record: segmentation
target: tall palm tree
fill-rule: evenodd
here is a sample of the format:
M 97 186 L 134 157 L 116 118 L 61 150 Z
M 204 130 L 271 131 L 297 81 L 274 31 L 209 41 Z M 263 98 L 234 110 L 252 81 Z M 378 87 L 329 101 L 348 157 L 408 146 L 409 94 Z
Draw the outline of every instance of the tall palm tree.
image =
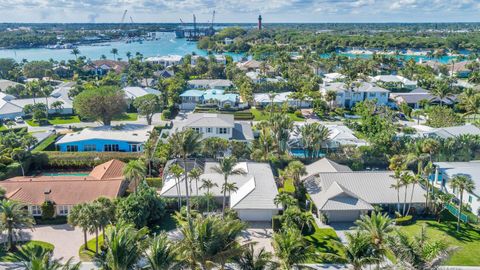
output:
M 241 233 L 246 227 L 246 224 L 236 219 L 227 218 L 223 219 L 217 216 L 210 216 L 206 217 L 198 216 L 189 224 L 184 222 L 181 227 L 180 231 L 183 237 L 178 244 L 179 257 L 182 258 L 182 263 L 185 269 L 211 269 L 219 266 L 222 270 L 227 261 L 241 254 L 242 250 L 237 240 Z
M 144 254 L 148 262 L 148 266 L 146 268 L 150 270 L 164 270 L 169 269 L 177 263 L 176 252 L 176 248 L 175 244 L 168 239 L 166 233 L 162 233 L 156 236 L 149 240 L 149 247 L 148 251 L 145 251 Z
M 28 81 L 25 87 L 25 88 L 28 94 L 32 96 L 33 100 L 33 103 L 36 104 L 36 97 L 39 92 L 40 92 L 40 88 L 38 82 L 34 81 L 30 81 L 29 83 Z
M 285 169 L 284 171 L 286 176 L 291 178 L 292 179 L 294 184 L 298 187 L 300 183 L 300 178 L 305 175 L 307 175 L 306 167 L 305 166 L 301 161 L 295 160 L 291 161 Z
M 105 269 L 116 270 L 127 270 L 134 269 L 134 266 L 138 263 L 142 256 L 145 245 L 145 239 L 149 230 L 145 228 L 138 230 L 132 225 L 119 223 L 116 226 L 108 227 L 106 231 L 106 237 L 104 240 L 105 249 L 103 254 L 95 257 L 94 260 Z
M 249 243 L 244 249 L 241 255 L 235 258 L 234 257 L 234 261 L 239 270 L 260 270 L 273 269 L 277 265 L 272 260 L 272 253 L 268 252 L 263 248 L 258 251 L 254 249 L 255 243 Z
M 84 236 L 84 249 L 86 250 L 88 249 L 87 240 L 87 233 L 90 229 L 91 225 L 89 218 L 91 217 L 88 214 L 87 207 L 88 207 L 86 203 L 81 203 L 83 204 L 78 204 L 72 207 L 73 208 L 69 211 L 68 218 L 68 223 L 73 226 L 81 228 L 83 232 Z
M 457 222 L 457 231 L 461 230 L 460 229 L 461 211 L 462 211 L 463 197 L 464 192 L 471 193 L 475 188 L 475 184 L 471 177 L 466 175 L 462 175 L 458 174 L 453 177 L 449 182 L 450 182 L 450 187 L 455 191 L 453 192 L 457 194 L 459 201 L 458 207 Z
M 183 131 L 174 133 L 171 137 L 170 141 L 173 146 L 173 150 L 175 154 L 181 158 L 183 162 L 184 172 L 184 177 L 186 197 L 187 215 L 188 219 L 190 216 L 190 203 L 188 181 L 187 176 L 187 158 L 193 154 L 199 151 L 201 147 L 202 134 L 197 132 L 192 129 L 188 129 Z
M 333 108 L 333 102 L 336 100 L 337 94 L 335 91 L 330 90 L 328 91 L 327 91 L 324 97 L 325 99 L 329 104 L 329 107 L 331 111 Z
M 129 61 L 132 56 L 132 53 L 129 51 L 127 51 L 126 54 L 126 56 L 128 60 Z
M 71 258 L 62 264 L 59 259 L 53 259 L 53 251 L 40 245 L 28 245 L 23 247 L 15 253 L 14 253 L 12 257 L 13 261 L 21 262 L 20 263 L 25 270 L 79 270 L 82 262 L 74 263 L 73 262 L 72 258 Z
M 200 179 L 201 174 L 202 176 L 202 170 L 199 168 L 193 168 L 188 174 L 188 175 L 191 180 L 195 180 L 196 195 L 198 198 L 198 191 L 199 189 L 198 182 Z M 192 190 L 191 186 L 191 182 L 190 185 L 190 190 Z
M 222 186 L 222 193 L 226 191 L 227 192 L 229 197 L 231 197 L 231 193 L 234 192 L 238 191 L 238 185 L 237 187 L 236 183 L 224 183 Z
M 214 171 L 224 176 L 224 186 L 228 185 L 228 180 L 229 176 L 236 175 L 245 175 L 246 171 L 242 168 L 235 168 L 237 164 L 237 161 L 235 157 L 231 156 L 232 157 L 227 157 L 220 161 L 220 164 L 214 167 L 213 168 Z M 225 215 L 226 203 L 226 194 L 227 190 L 223 188 L 223 191 L 222 215 Z
M 462 96 L 460 99 L 459 106 L 464 110 L 465 110 L 464 116 L 474 115 L 473 116 L 473 120 L 475 123 L 477 114 L 480 114 L 480 93 L 478 93 L 474 95 L 469 97 L 470 96 Z
M 218 185 L 211 180 L 209 179 L 202 179 L 202 184 L 200 188 L 201 189 L 207 189 L 206 195 L 207 194 L 211 194 L 210 191 L 210 189 L 214 187 L 218 187 Z M 210 201 L 208 198 L 207 203 L 207 212 L 209 212 L 209 205 Z
M 41 93 L 45 98 L 45 110 L 47 120 L 49 116 L 49 111 L 50 107 L 49 104 L 48 99 L 54 90 L 52 86 L 48 85 L 44 84 L 46 85 L 41 85 Z
M 423 179 L 421 175 L 419 174 L 415 174 L 417 175 L 412 176 L 409 182 L 411 183 L 409 183 L 412 187 L 410 197 L 410 202 L 409 202 L 407 210 L 405 215 L 409 215 L 409 211 L 410 212 L 413 200 L 414 192 L 415 194 L 415 189 L 416 185 L 423 181 Z
M 275 141 L 278 153 L 283 154 L 287 150 L 288 142 L 290 135 L 290 133 L 294 127 L 294 123 L 291 119 L 287 114 L 274 114 L 270 119 L 270 126 L 273 133 L 275 137 Z
M 78 48 L 74 48 L 71 52 L 72 55 L 75 55 L 76 60 L 78 60 L 78 55 L 80 54 L 80 50 Z
M 0 202 L 0 226 L 2 229 L 7 231 L 7 250 L 15 250 L 16 246 L 14 240 L 14 230 L 19 229 L 29 228 L 33 228 L 35 221 L 26 208 L 26 206 L 18 202 L 13 201 L 9 201 L 5 199 Z
M 430 93 L 435 97 L 439 99 L 440 105 L 441 107 L 443 104 L 443 100 L 447 99 L 451 100 L 453 96 L 453 90 L 450 86 L 446 81 L 442 80 L 443 81 L 437 81 L 435 84 L 434 88 L 430 90 Z
M 384 256 L 386 254 L 387 250 L 386 242 L 388 234 L 394 230 L 394 225 L 393 220 L 388 217 L 386 213 L 384 214 L 373 212 L 370 216 L 366 215 L 361 216 L 359 220 L 355 221 L 356 227 L 359 231 L 366 232 L 369 236 L 376 253 L 380 256 Z
M 134 187 L 134 190 L 136 194 L 137 190 L 138 183 L 145 179 L 147 171 L 145 164 L 140 160 L 132 160 L 127 163 L 123 170 L 124 177 L 129 180 L 134 182 L 135 189 Z
M 333 242 L 335 247 L 342 252 L 334 252 L 323 254 L 322 255 L 327 258 L 327 259 L 346 263 L 352 266 L 352 270 L 360 270 L 369 265 L 376 264 L 381 262 L 381 258 L 376 255 L 375 251 L 372 247 L 371 240 L 370 236 L 364 232 L 356 231 L 351 233 L 349 232 L 345 233 L 346 240 L 347 244 L 344 244 L 337 240 Z
M 118 49 L 114 48 L 111 48 L 113 49 L 109 52 L 113 54 L 113 60 L 116 60 L 116 55 L 118 55 Z
M 318 123 L 314 122 L 315 123 L 308 123 L 301 126 L 297 126 L 296 134 L 300 136 L 300 142 L 303 147 L 306 151 L 305 152 L 305 158 L 312 159 L 318 157 L 320 151 L 323 143 L 325 143 L 329 138 L 330 134 L 330 130 L 326 127 Z
M 311 245 L 307 244 L 299 230 L 295 228 L 283 228 L 279 233 L 274 233 L 273 238 L 273 246 L 275 250 L 275 254 L 278 259 L 280 263 L 280 268 L 284 270 L 290 270 L 294 265 L 308 261 L 312 257 L 313 249 Z
M 170 172 L 173 176 L 175 180 L 176 184 L 177 195 L 178 205 L 178 209 L 180 210 L 182 206 L 181 197 L 181 186 L 180 188 L 181 180 L 181 176 L 184 175 L 184 171 L 185 171 L 182 167 L 177 164 L 175 164 L 171 166 L 169 170 Z

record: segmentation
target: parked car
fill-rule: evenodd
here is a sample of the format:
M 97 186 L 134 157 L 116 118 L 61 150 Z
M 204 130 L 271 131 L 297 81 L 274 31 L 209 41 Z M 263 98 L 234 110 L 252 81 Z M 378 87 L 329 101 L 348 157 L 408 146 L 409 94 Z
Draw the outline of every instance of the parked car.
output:
M 17 116 L 16 118 L 15 116 L 15 122 L 18 123 L 23 123 L 24 121 L 22 117 L 21 116 Z

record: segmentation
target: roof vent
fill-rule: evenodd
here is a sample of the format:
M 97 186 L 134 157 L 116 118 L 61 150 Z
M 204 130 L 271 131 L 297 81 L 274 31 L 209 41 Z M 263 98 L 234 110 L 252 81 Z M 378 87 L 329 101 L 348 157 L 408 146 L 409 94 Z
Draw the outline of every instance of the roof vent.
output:
M 51 189 L 49 188 L 47 188 L 44 190 L 44 194 L 50 194 L 51 193 Z

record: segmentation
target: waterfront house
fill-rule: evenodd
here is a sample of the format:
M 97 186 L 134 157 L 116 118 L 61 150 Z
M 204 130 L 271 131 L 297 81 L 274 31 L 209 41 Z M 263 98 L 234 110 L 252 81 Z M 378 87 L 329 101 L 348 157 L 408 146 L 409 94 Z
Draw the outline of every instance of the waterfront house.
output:
M 185 119 L 174 123 L 173 130 L 178 131 L 186 129 L 192 129 L 202 134 L 203 138 L 216 137 L 229 140 L 250 141 L 254 139 L 253 132 L 250 123 L 246 122 L 238 122 L 234 121 L 234 116 L 231 114 L 199 113 L 193 113 L 187 115 Z
M 41 205 L 47 201 L 54 203 L 55 211 L 55 216 L 67 216 L 73 206 L 78 204 L 91 202 L 101 197 L 113 199 L 122 196 L 128 185 L 123 175 L 124 163 L 118 160 L 112 160 L 95 167 L 91 172 L 84 175 L 78 174 L 66 174 L 17 177 L 11 178 L 0 182 L 0 187 L 6 191 L 5 196 L 6 199 L 20 202 L 27 205 L 29 213 L 36 217 L 42 215 Z
M 252 82 L 256 84 L 261 83 L 276 83 L 285 82 L 287 81 L 280 76 L 270 77 L 263 76 L 259 71 L 250 71 L 245 74 L 245 75 L 252 80 Z
M 387 105 L 388 101 L 388 95 L 390 91 L 388 90 L 368 82 L 359 81 L 354 83 L 350 89 L 347 89 L 346 84 L 342 82 L 338 82 L 328 83 L 325 82 L 321 85 L 320 90 L 321 94 L 325 96 L 327 92 L 332 91 L 336 93 L 335 105 L 341 107 L 352 108 L 356 103 L 361 102 L 367 100 L 375 100 L 377 105 Z
M 248 161 L 238 163 L 235 168 L 242 168 L 246 173 L 245 175 L 233 175 L 228 178 L 229 183 L 235 183 L 239 190 L 227 195 L 227 204 L 229 208 L 235 210 L 241 220 L 248 221 L 271 221 L 272 217 L 277 214 L 282 207 L 279 205 L 275 205 L 274 200 L 278 192 L 274 177 L 269 163 L 260 163 Z M 221 204 L 223 196 L 222 187 L 224 183 L 224 176 L 213 169 L 220 163 L 207 161 L 202 164 L 198 164 L 191 161 L 186 168 L 192 168 L 196 167 L 202 169 L 202 173 L 199 179 L 208 179 L 217 185 L 209 190 L 217 202 Z M 180 196 L 185 197 L 186 192 L 183 176 L 178 183 L 171 173 L 169 173 L 169 167 L 176 162 L 174 160 L 167 163 L 163 176 L 163 186 L 160 195 L 167 198 L 177 198 L 178 194 L 177 188 L 180 189 Z M 200 196 L 204 196 L 208 190 L 200 188 L 201 183 L 197 184 L 194 180 L 188 179 L 192 189 L 190 193 L 190 197 Z M 177 163 L 182 166 L 182 162 Z
M 233 82 L 229 80 L 223 79 L 194 79 L 196 80 L 191 80 L 187 81 L 187 84 L 189 88 L 198 89 L 223 89 L 223 90 L 228 88 L 233 87 Z
M 379 76 L 371 77 L 371 81 L 375 83 L 379 86 L 390 90 L 401 89 L 408 89 L 412 90 L 417 88 L 417 82 L 415 81 L 410 80 L 402 76 L 398 75 L 377 75 Z
M 59 151 L 66 152 L 142 152 L 144 144 L 147 142 L 154 127 L 153 126 L 134 124 L 124 124 L 126 125 L 112 126 L 102 126 L 90 128 L 86 128 L 80 131 L 66 134 L 57 141 L 55 143 Z
M 324 222 L 332 223 L 337 222 L 352 222 L 358 219 L 362 215 L 374 211 L 376 206 L 380 207 L 385 210 L 392 213 L 396 211 L 399 205 L 401 210 L 404 204 L 403 200 L 398 200 L 397 190 L 391 186 L 397 181 L 393 178 L 394 173 L 389 171 L 349 171 L 348 167 L 337 164 L 332 161 L 324 162 L 308 167 L 307 174 L 303 179 L 306 189 L 317 209 L 317 214 L 321 217 L 325 217 Z M 412 211 L 418 213 L 424 208 L 425 202 L 425 191 L 422 187 L 417 185 L 413 191 L 412 202 Z M 405 197 L 405 191 L 408 197 L 407 204 L 410 202 L 410 198 L 413 186 L 409 185 L 398 190 L 401 199 Z
M 307 99 L 303 100 L 299 100 L 292 97 L 293 92 L 283 92 L 281 93 L 260 93 L 254 94 L 254 103 L 256 107 L 264 107 L 273 103 L 278 106 L 285 104 L 283 103 L 288 103 L 288 106 L 298 108 L 310 108 L 312 104 L 311 100 Z
M 472 71 L 468 66 L 471 62 L 472 61 L 462 61 L 460 62 L 452 63 L 446 66 L 448 67 L 449 73 L 450 76 L 454 76 L 458 78 L 468 78 L 468 77 Z
M 177 55 L 169 55 L 165 56 L 161 56 L 149 57 L 144 60 L 149 63 L 161 65 L 166 68 L 166 67 L 173 66 L 181 64 L 183 60 L 183 56 Z
M 480 216 L 480 160 L 475 161 L 465 162 L 435 162 L 435 173 L 429 178 L 433 181 L 434 185 L 440 188 L 445 192 L 453 194 L 459 198 L 459 191 L 451 188 L 449 183 L 450 179 L 457 175 L 464 175 L 470 177 L 474 181 L 475 185 L 475 189 L 470 193 L 465 191 L 463 195 L 463 205 L 469 205 L 473 213 Z
M 225 93 L 225 91 L 220 89 L 214 89 L 204 90 L 190 89 L 181 94 L 180 97 L 182 102 L 179 106 L 181 110 L 193 110 L 197 104 L 201 104 L 209 106 L 214 106 L 220 108 L 234 108 L 240 106 L 240 98 L 238 94 L 232 93 Z
M 238 62 L 236 65 L 240 70 L 245 72 L 254 71 L 260 71 L 266 75 L 272 75 L 274 72 L 274 70 L 272 66 L 268 65 L 265 66 L 266 69 L 265 70 L 261 70 L 262 68 L 262 62 L 255 60 L 247 60 L 249 61 L 242 62 Z
M 203 58 L 207 60 L 214 59 L 216 63 L 226 65 L 226 59 L 225 55 L 221 54 L 217 54 L 213 55 L 206 56 L 192 55 L 191 58 L 191 64 L 192 66 L 196 66 L 199 58 Z
M 86 65 L 84 66 L 83 70 L 90 73 L 95 76 L 102 76 L 106 75 L 110 71 L 114 72 L 118 74 L 122 73 L 127 67 L 128 66 L 128 62 L 123 61 L 107 60 L 96 60 L 92 61 L 88 61 Z

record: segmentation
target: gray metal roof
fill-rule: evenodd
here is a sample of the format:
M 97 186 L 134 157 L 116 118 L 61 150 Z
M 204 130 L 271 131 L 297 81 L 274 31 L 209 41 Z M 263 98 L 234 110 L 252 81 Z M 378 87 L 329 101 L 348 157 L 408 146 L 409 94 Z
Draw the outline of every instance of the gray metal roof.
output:
M 465 162 L 435 162 L 434 164 L 439 167 L 439 169 L 447 175 L 447 178 L 452 177 L 457 174 L 470 176 L 475 183 L 475 188 L 474 192 L 476 195 L 480 195 L 480 159 L 475 161 Z
M 234 128 L 234 116 L 231 114 L 226 114 L 204 113 L 194 113 L 188 115 L 186 119 L 183 121 L 181 125 L 187 127 L 227 127 Z
M 245 175 L 233 175 L 228 178 L 229 183 L 237 183 L 238 191 L 231 194 L 231 207 L 234 209 L 279 209 L 279 206 L 276 206 L 273 201 L 278 192 L 274 177 L 270 165 L 267 163 L 245 162 L 239 162 L 236 167 L 242 168 L 248 173 Z M 206 162 L 204 168 L 204 172 L 199 179 L 209 179 L 216 183 L 218 187 L 214 187 L 209 191 L 216 197 L 223 197 L 221 190 L 224 180 L 224 176 L 215 172 L 213 168 L 219 165 L 217 162 Z M 164 179 L 165 183 L 160 192 L 161 196 L 170 197 L 176 197 L 177 193 L 175 180 L 172 176 L 168 176 Z M 182 178 L 179 184 L 182 196 L 185 196 L 185 186 Z M 197 194 L 196 182 L 192 180 L 192 197 Z M 208 191 L 205 189 L 198 189 L 199 196 L 203 196 Z M 197 186 L 201 186 L 200 182 Z
M 324 211 L 329 210 L 372 210 L 374 209 L 372 205 L 360 198 L 355 194 L 336 182 L 333 182 L 327 190 L 323 194 L 316 203 L 317 208 Z
M 380 92 L 389 93 L 390 91 L 388 90 L 371 83 L 367 82 L 359 82 L 359 85 L 357 85 L 353 87 L 353 91 L 360 92 Z M 341 82 L 336 82 L 332 83 L 329 83 L 323 86 L 322 87 L 327 91 L 343 92 L 348 91 L 350 91 L 346 89 L 345 83 Z
M 391 187 L 396 181 L 393 177 L 393 172 L 386 171 L 378 172 L 363 171 L 361 172 L 342 172 L 320 173 L 317 177 L 308 179 L 305 184 L 307 191 L 314 201 L 316 205 L 323 203 L 326 193 L 332 184 L 337 183 L 347 190 L 354 194 L 357 198 L 361 199 L 370 204 L 393 204 L 397 203 L 397 190 Z M 412 201 L 414 203 L 424 203 L 426 191 L 420 186 L 416 184 Z M 405 193 L 405 187 L 399 190 L 400 198 L 403 198 Z M 409 200 L 412 188 L 411 185 L 407 187 L 407 193 Z
M 348 166 L 342 165 L 335 162 L 327 158 L 322 158 L 310 164 L 305 166 L 307 173 L 308 174 L 304 176 L 303 175 L 302 180 L 318 174 L 324 172 L 350 172 L 351 170 Z
M 235 122 L 233 131 L 232 135 L 232 139 L 234 140 L 245 141 L 249 141 L 254 140 L 254 135 L 250 123 L 246 122 Z

